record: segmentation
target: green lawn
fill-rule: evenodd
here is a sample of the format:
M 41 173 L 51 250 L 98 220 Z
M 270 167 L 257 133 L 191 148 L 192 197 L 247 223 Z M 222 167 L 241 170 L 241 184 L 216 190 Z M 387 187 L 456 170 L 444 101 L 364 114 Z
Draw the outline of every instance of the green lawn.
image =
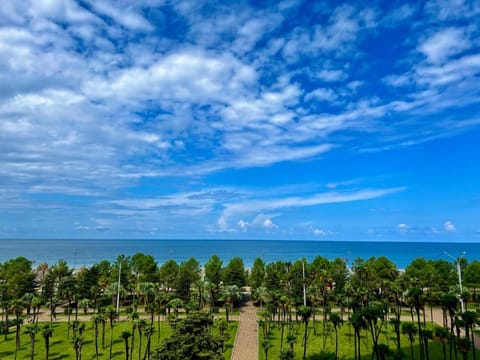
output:
M 335 353 L 335 333 L 332 327 L 327 330 L 325 340 L 323 334 L 322 323 L 317 321 L 317 334 L 315 335 L 313 331 L 312 322 L 310 322 L 309 327 L 307 350 L 307 359 L 312 360 L 323 358 L 319 355 L 323 350 Z M 350 332 L 348 323 L 346 321 L 338 332 L 339 341 L 338 352 L 339 359 L 349 360 L 354 358 L 354 350 L 353 327 Z M 281 332 L 276 325 L 268 339 L 271 346 L 268 350 L 268 359 L 275 360 L 280 359 L 280 340 Z M 294 328 L 294 332 L 296 335 L 296 342 L 294 346 L 295 359 L 302 359 L 303 353 L 303 334 L 304 324 L 299 322 Z M 363 331 L 361 344 L 362 358 L 371 359 L 372 351 L 372 341 L 370 335 Z M 392 350 L 396 350 L 395 334 L 391 326 L 384 330 L 380 338 L 380 342 L 388 345 Z M 429 340 L 430 358 L 431 360 L 443 359 L 441 343 Z M 407 338 L 402 336 L 401 341 L 402 348 L 406 356 L 406 359 L 410 359 L 410 344 Z M 261 328 L 259 328 L 259 360 L 265 360 L 264 349 L 262 345 L 263 341 L 263 336 Z M 419 359 L 419 349 L 417 340 L 414 344 L 414 359 Z M 283 347 L 286 348 L 290 345 L 286 342 L 287 335 L 287 327 L 285 327 Z M 480 351 L 477 350 L 477 359 L 480 359 Z M 459 353 L 457 358 L 461 359 L 461 354 Z M 447 359 L 449 349 L 447 344 Z M 471 353 L 469 359 L 473 359 Z
M 50 360 L 75 359 L 75 352 L 71 343 L 67 338 L 67 322 L 58 322 L 53 324 L 53 335 L 50 341 Z M 127 321 L 117 322 L 113 330 L 113 344 L 112 349 L 113 359 L 125 359 L 125 347 L 124 342 L 121 336 L 122 331 L 127 330 L 131 332 L 131 322 Z M 82 349 L 82 360 L 95 360 L 95 349 L 94 334 L 92 323 L 88 321 L 83 335 L 85 340 Z M 6 342 L 4 336 L 0 334 L 0 359 L 14 359 L 15 347 L 15 332 L 13 326 Z M 152 345 L 151 347 L 152 351 L 157 348 L 163 339 L 170 335 L 171 329 L 168 322 L 161 322 L 160 331 L 160 338 L 158 337 L 157 324 L 155 322 L 155 331 L 151 339 Z M 20 347 L 17 354 L 17 359 L 30 359 L 30 337 L 24 333 L 25 326 L 22 325 Z M 238 322 L 230 321 L 228 333 L 229 337 L 226 343 L 225 348 L 225 359 L 230 359 L 236 332 L 238 326 Z M 102 348 L 101 339 L 101 328 L 98 340 L 99 346 L 99 359 L 109 359 L 110 327 L 107 322 L 105 329 L 105 346 Z M 35 346 L 35 359 L 45 359 L 45 353 L 44 340 L 41 335 L 41 331 L 36 335 Z M 139 349 L 140 342 L 138 332 L 135 332 L 135 346 L 132 360 L 138 359 Z M 144 337 L 142 341 L 142 351 L 141 358 L 143 358 L 146 346 L 146 338 Z M 39 322 L 40 328 L 43 324 Z

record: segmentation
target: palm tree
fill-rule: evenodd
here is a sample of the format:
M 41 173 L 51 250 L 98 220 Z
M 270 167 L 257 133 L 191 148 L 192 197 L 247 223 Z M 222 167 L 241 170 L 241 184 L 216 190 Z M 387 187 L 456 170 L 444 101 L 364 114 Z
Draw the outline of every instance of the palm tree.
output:
M 28 324 L 25 328 L 25 334 L 28 334 L 30 338 L 30 359 L 32 360 L 34 359 L 35 349 L 35 338 L 38 331 L 38 325 L 34 323 L 30 324 Z
M 34 296 L 32 299 L 32 305 L 33 317 L 32 322 L 38 323 L 38 317 L 42 303 L 42 298 L 39 296 Z
M 264 351 L 264 355 L 265 360 L 268 360 L 268 354 L 269 350 L 273 345 L 266 339 L 265 338 L 262 342 L 262 347 Z
M 141 359 L 142 345 L 142 339 L 143 331 L 145 330 L 146 326 L 146 321 L 143 319 L 139 319 L 137 325 L 137 329 L 139 336 L 139 347 L 138 358 L 139 360 Z
M 374 352 L 378 355 L 378 359 L 381 360 L 385 360 L 391 353 L 391 351 L 388 345 L 384 344 L 376 344 L 374 350 Z
M 425 297 L 421 288 L 417 287 L 413 287 L 413 288 L 409 290 L 408 295 L 409 299 L 415 310 L 417 317 L 417 323 L 419 338 L 418 336 L 419 341 L 420 351 L 420 359 L 424 359 L 424 340 L 421 334 L 422 332 L 420 316 L 421 311 L 424 307 Z
M 471 345 L 470 339 L 466 337 L 462 337 L 457 340 L 457 349 L 459 350 L 463 357 L 463 360 L 468 360 L 468 353 L 470 349 Z
M 340 316 L 336 313 L 331 313 L 330 316 L 330 322 L 333 324 L 335 332 L 335 354 L 337 358 L 338 356 L 338 327 L 343 324 L 343 322 Z
M 293 350 L 289 348 L 285 348 L 280 351 L 280 360 L 294 360 L 294 354 Z
M 450 335 L 449 330 L 443 327 L 436 327 L 435 332 L 434 340 L 439 342 L 443 345 L 442 346 L 443 359 L 446 360 L 446 345 L 449 341 Z
M 296 342 L 297 338 L 295 334 L 291 332 L 290 331 L 287 335 L 286 340 L 290 347 L 291 352 L 293 353 L 294 351 L 294 346 Z
M 121 336 L 121 337 L 124 341 L 125 347 L 125 359 L 128 360 L 129 360 L 129 347 L 128 340 L 132 335 L 130 332 L 125 330 L 126 331 L 122 331 Z
M 47 360 L 49 359 L 50 341 L 51 336 L 52 338 L 53 330 L 51 324 L 44 324 L 44 325 L 42 328 L 42 336 L 44 340 L 45 346 L 45 359 Z
M 415 339 L 415 336 L 417 331 L 414 324 L 411 322 L 404 322 L 406 323 L 402 323 L 402 333 L 408 337 L 410 343 L 411 353 L 411 359 L 413 359 L 414 358 L 413 353 L 413 343 Z
M 308 323 L 310 318 L 312 314 L 312 310 L 310 307 L 306 306 L 301 306 L 300 308 L 299 306 L 297 313 L 301 316 L 302 320 L 304 323 L 304 333 L 303 354 L 303 359 L 305 360 L 306 358 L 307 343 L 308 333 Z
M 26 314 L 29 315 L 30 315 L 32 307 L 32 302 L 34 295 L 34 294 L 30 292 L 23 294 L 23 295 L 21 299 L 24 304 L 26 310 Z
M 98 348 L 98 340 L 99 330 L 99 326 L 103 321 L 104 323 L 104 318 L 103 314 L 99 313 L 97 313 L 92 316 L 92 319 L 93 325 L 95 344 L 95 355 L 98 360 L 99 355 Z
M 105 313 L 109 320 L 110 328 L 110 342 L 109 355 L 109 359 L 112 359 L 112 354 L 113 336 L 113 332 L 114 322 L 117 317 L 117 313 L 115 309 L 112 307 L 108 307 L 105 311 Z
M 145 328 L 144 333 L 147 339 L 147 341 L 145 353 L 143 359 L 143 360 L 150 359 L 151 345 L 151 336 L 153 335 L 154 331 L 153 327 L 151 326 Z
M 475 325 L 478 318 L 478 313 L 474 311 L 465 311 L 465 312 L 461 314 L 462 319 L 464 323 L 466 337 L 472 339 L 471 340 L 473 356 L 473 360 L 476 360 L 475 341 L 475 337 L 473 332 L 473 328 Z M 471 334 L 471 338 L 470 338 L 470 334 Z
M 81 360 L 82 356 L 82 348 L 84 341 L 83 337 L 82 337 L 79 335 L 74 335 L 71 340 L 71 342 L 75 352 L 76 360 Z
M 225 304 L 226 313 L 226 317 L 227 323 L 229 320 L 229 313 L 230 311 L 233 307 L 233 303 L 241 297 L 239 289 L 237 285 L 227 285 L 229 286 L 224 286 L 221 290 L 221 300 L 223 300 Z
M 90 307 L 90 300 L 88 299 L 83 299 L 79 301 L 79 307 L 83 309 L 84 315 L 86 315 L 88 311 L 89 305 Z
M 400 331 L 400 326 L 401 322 L 399 318 L 397 317 L 395 317 L 390 319 L 390 323 L 393 325 L 394 329 L 396 335 L 397 349 L 400 349 L 401 344 Z
M 258 286 L 260 287 L 256 288 L 253 294 L 253 298 L 260 304 L 260 309 L 263 310 L 263 304 L 271 300 L 271 298 L 267 288 L 264 286 Z
M 24 309 L 23 303 L 20 299 L 16 299 L 12 301 L 11 306 L 11 310 L 14 312 L 15 316 L 16 337 L 16 349 L 17 351 L 20 346 L 20 328 L 23 323 L 23 319 L 21 316 Z
M 378 344 L 379 335 L 383 325 L 384 320 L 385 308 L 383 304 L 373 303 L 363 309 L 362 312 L 364 318 L 367 324 L 371 334 L 373 345 L 374 352 L 378 360 L 381 356 L 378 352 L 379 347 Z
M 139 314 L 136 312 L 132 312 L 130 315 L 131 323 L 132 321 L 131 339 L 130 354 L 130 358 L 133 359 L 133 351 L 135 344 L 135 332 L 137 325 L 139 317 Z
M 366 323 L 362 313 L 360 312 L 362 311 L 357 311 L 352 313 L 350 320 L 350 322 L 354 329 L 354 339 L 355 359 L 361 359 L 361 330 L 366 327 Z
M 174 314 L 175 318 L 178 318 L 179 308 L 183 307 L 184 303 L 183 302 L 180 298 L 175 298 L 171 300 L 170 300 L 168 304 L 168 306 L 174 310 Z
M 74 320 L 71 325 L 73 332 L 74 335 L 82 335 L 84 330 L 85 330 L 85 324 L 78 320 Z

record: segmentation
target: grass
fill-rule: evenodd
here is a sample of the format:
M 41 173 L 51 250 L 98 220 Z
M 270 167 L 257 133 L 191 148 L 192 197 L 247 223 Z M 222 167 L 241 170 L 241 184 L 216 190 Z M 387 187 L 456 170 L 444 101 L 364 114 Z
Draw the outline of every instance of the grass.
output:
M 55 322 L 53 325 L 53 334 L 50 340 L 50 360 L 75 359 L 75 352 L 71 343 L 67 337 L 67 322 Z M 122 331 L 131 331 L 133 324 L 129 321 L 120 321 L 114 326 L 112 336 L 113 340 L 112 353 L 112 359 L 125 359 L 125 348 L 124 341 L 121 337 Z M 83 334 L 84 342 L 82 349 L 82 360 L 95 360 L 95 346 L 93 326 L 91 321 L 85 321 L 86 327 Z M 3 335 L 0 335 L 0 359 L 13 359 L 15 352 L 15 333 L 13 327 L 5 342 Z M 151 338 L 151 352 L 158 347 L 162 340 L 171 335 L 171 329 L 168 322 L 162 321 L 160 328 L 160 343 L 158 339 L 157 324 L 155 323 L 155 331 Z M 25 326 L 22 326 L 20 343 L 21 345 L 17 353 L 17 360 L 30 359 L 30 337 L 24 333 Z M 225 359 L 230 359 L 236 332 L 239 323 L 232 321 L 229 323 L 228 338 L 225 344 Z M 107 322 L 105 329 L 105 346 L 102 348 L 101 339 L 101 326 L 98 339 L 99 349 L 99 359 L 109 359 L 110 327 Z M 40 331 L 36 334 L 35 347 L 35 359 L 45 359 L 45 353 L 44 341 Z M 138 359 L 139 349 L 140 342 L 138 332 L 135 332 L 135 346 L 132 360 Z M 141 357 L 142 359 L 146 348 L 146 338 L 144 337 L 142 341 L 142 352 Z M 218 333 L 216 326 L 214 332 Z M 39 322 L 40 328 L 43 324 Z M 72 337 L 70 330 L 70 338 Z
M 320 353 L 324 350 L 328 352 L 335 352 L 335 333 L 333 327 L 329 324 L 324 338 L 322 322 L 317 322 L 317 330 L 315 336 L 312 322 L 310 322 L 308 334 L 307 353 L 307 360 L 321 359 Z M 353 327 L 351 330 L 347 322 L 338 329 L 338 353 L 339 359 L 348 360 L 354 359 L 354 350 Z M 279 327 L 275 326 L 268 337 L 268 341 L 271 346 L 268 351 L 268 359 L 280 359 L 280 342 L 281 332 Z M 303 353 L 303 342 L 304 324 L 300 322 L 293 326 L 293 331 L 296 335 L 296 342 L 294 346 L 295 359 L 302 359 Z M 362 331 L 361 347 L 362 353 L 362 358 L 370 359 L 372 354 L 372 341 L 370 336 L 366 331 Z M 395 333 L 390 325 L 388 329 L 384 329 L 380 337 L 380 343 L 387 344 L 392 350 L 396 350 Z M 440 343 L 430 340 L 429 343 L 430 359 L 443 359 L 442 348 Z M 407 359 L 410 359 L 410 344 L 407 338 L 403 336 L 401 338 L 401 347 L 405 354 Z M 259 360 L 265 360 L 264 350 L 262 346 L 263 338 L 262 330 L 259 327 Z M 414 344 L 414 359 L 419 359 L 419 346 L 417 340 Z M 286 342 L 287 333 L 287 327 L 285 327 L 283 347 L 286 348 L 290 345 Z M 477 349 L 477 358 L 480 359 L 480 351 Z M 447 345 L 447 359 L 448 357 L 449 345 Z M 470 352 L 469 359 L 474 358 Z M 459 359 L 462 357 L 459 352 Z

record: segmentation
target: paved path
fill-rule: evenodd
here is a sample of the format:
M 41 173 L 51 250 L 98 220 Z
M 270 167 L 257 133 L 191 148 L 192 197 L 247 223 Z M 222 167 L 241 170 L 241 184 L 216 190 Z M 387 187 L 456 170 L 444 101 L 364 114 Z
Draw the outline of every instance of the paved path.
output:
M 258 338 L 256 309 L 251 301 L 243 306 L 240 310 L 240 314 L 238 317 L 239 324 L 232 354 L 231 360 L 258 360 Z

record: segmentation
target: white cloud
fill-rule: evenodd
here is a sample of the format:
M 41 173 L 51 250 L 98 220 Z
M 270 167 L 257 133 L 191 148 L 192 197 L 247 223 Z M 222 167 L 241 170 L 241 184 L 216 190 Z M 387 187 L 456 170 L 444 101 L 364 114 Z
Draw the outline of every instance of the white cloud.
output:
M 405 190 L 403 188 L 396 188 L 373 190 L 365 190 L 354 192 L 345 193 L 331 192 L 316 194 L 302 197 L 298 196 L 294 196 L 279 198 L 272 198 L 252 199 L 241 202 L 229 203 L 225 204 L 225 208 L 220 218 L 224 224 L 227 224 L 228 220 L 236 216 L 254 213 L 260 211 L 273 211 L 282 209 L 313 206 L 325 204 L 331 204 L 365 200 L 377 198 Z M 262 214 L 261 221 L 257 219 L 251 223 L 257 225 L 265 220 L 263 213 Z
M 444 230 L 447 232 L 453 232 L 457 230 L 455 225 L 450 221 L 446 221 L 444 224 Z
M 263 223 L 263 226 L 266 228 L 278 228 L 278 225 L 274 224 L 271 219 L 265 219 Z
M 238 225 L 242 231 L 247 231 L 249 224 L 249 223 L 241 219 L 240 219 L 238 223 Z
M 95 11 L 102 15 L 107 16 L 111 18 L 116 22 L 129 29 L 136 30 L 141 30 L 148 31 L 153 30 L 153 26 L 132 6 L 124 6 L 124 4 L 120 4 L 118 7 L 115 3 L 108 2 L 103 0 L 89 0 L 90 6 L 92 6 Z
M 401 223 L 397 225 L 397 230 L 402 233 L 408 232 L 410 230 L 410 226 L 406 224 L 402 223 Z
M 305 98 L 306 101 L 313 100 L 328 101 L 332 101 L 336 100 L 337 96 L 334 91 L 330 89 L 320 88 L 314 90 L 306 95 Z
M 321 70 L 315 74 L 318 78 L 326 82 L 331 82 L 340 81 L 344 80 L 347 76 L 345 72 L 341 70 Z
M 4 0 L 0 9 L 0 161 L 2 184 L 7 184 L 10 202 L 2 207 L 56 206 L 55 201 L 44 205 L 33 204 L 31 197 L 41 194 L 52 197 L 66 196 L 105 197 L 99 204 L 102 212 L 120 216 L 135 215 L 153 219 L 160 214 L 195 215 L 225 212 L 223 227 L 228 230 L 229 217 L 247 213 L 237 228 L 251 226 L 255 214 L 285 208 L 375 198 L 387 194 L 389 189 L 379 190 L 307 195 L 293 191 L 285 196 L 254 196 L 226 201 L 196 197 L 197 191 L 178 190 L 166 195 L 159 193 L 145 199 L 123 194 L 123 188 L 133 192 L 145 177 L 163 184 L 163 179 L 173 176 L 188 180 L 176 182 L 176 186 L 190 186 L 190 182 L 208 182 L 205 175 L 222 170 L 270 166 L 285 161 L 317 160 L 334 151 L 362 151 L 364 147 L 385 150 L 400 146 L 409 146 L 455 134 L 478 126 L 479 120 L 468 116 L 462 107 L 479 103 L 477 80 L 480 70 L 478 30 L 472 25 L 461 28 L 421 25 L 412 26 L 399 48 L 408 48 L 400 56 L 415 53 L 416 58 L 399 59 L 394 69 L 399 74 L 386 74 L 383 83 L 370 87 L 368 50 L 363 47 L 382 30 L 379 9 L 361 9 L 345 5 L 320 9 L 308 19 L 313 22 L 290 22 L 297 9 L 282 5 L 259 9 L 242 3 L 226 6 L 199 1 L 166 3 L 162 1 L 79 1 L 69 0 L 23 1 Z M 425 9 L 439 11 L 437 18 L 446 19 L 455 16 L 473 17 L 476 10 L 467 2 L 458 3 L 458 14 L 446 3 L 429 1 Z M 391 13 L 389 26 L 410 19 L 417 8 L 405 4 Z M 386 83 L 403 89 L 385 95 L 381 88 Z M 275 225 L 271 217 L 258 224 L 263 228 Z M 419 42 L 417 29 L 428 35 Z M 418 51 L 425 55 L 425 60 L 418 62 Z
M 272 219 L 280 215 L 276 214 L 267 214 L 261 213 L 256 216 L 252 222 L 252 227 L 262 228 L 269 229 L 277 229 L 278 225 L 273 222 Z
M 321 237 L 327 236 L 334 235 L 334 232 L 330 231 L 331 230 L 326 230 L 312 227 L 310 230 L 312 234 L 316 236 Z
M 470 42 L 464 29 L 458 28 L 446 28 L 432 35 L 419 46 L 419 50 L 427 57 L 429 62 L 436 64 L 441 63 L 471 46 Z
M 480 7 L 476 1 L 454 0 L 430 0 L 425 4 L 424 11 L 436 21 L 454 20 L 459 19 L 472 17 L 480 13 Z
M 382 20 L 382 24 L 389 27 L 393 27 L 404 21 L 409 20 L 414 14 L 416 10 L 415 5 L 411 4 L 403 4 L 396 8 L 395 8 L 385 16 Z

